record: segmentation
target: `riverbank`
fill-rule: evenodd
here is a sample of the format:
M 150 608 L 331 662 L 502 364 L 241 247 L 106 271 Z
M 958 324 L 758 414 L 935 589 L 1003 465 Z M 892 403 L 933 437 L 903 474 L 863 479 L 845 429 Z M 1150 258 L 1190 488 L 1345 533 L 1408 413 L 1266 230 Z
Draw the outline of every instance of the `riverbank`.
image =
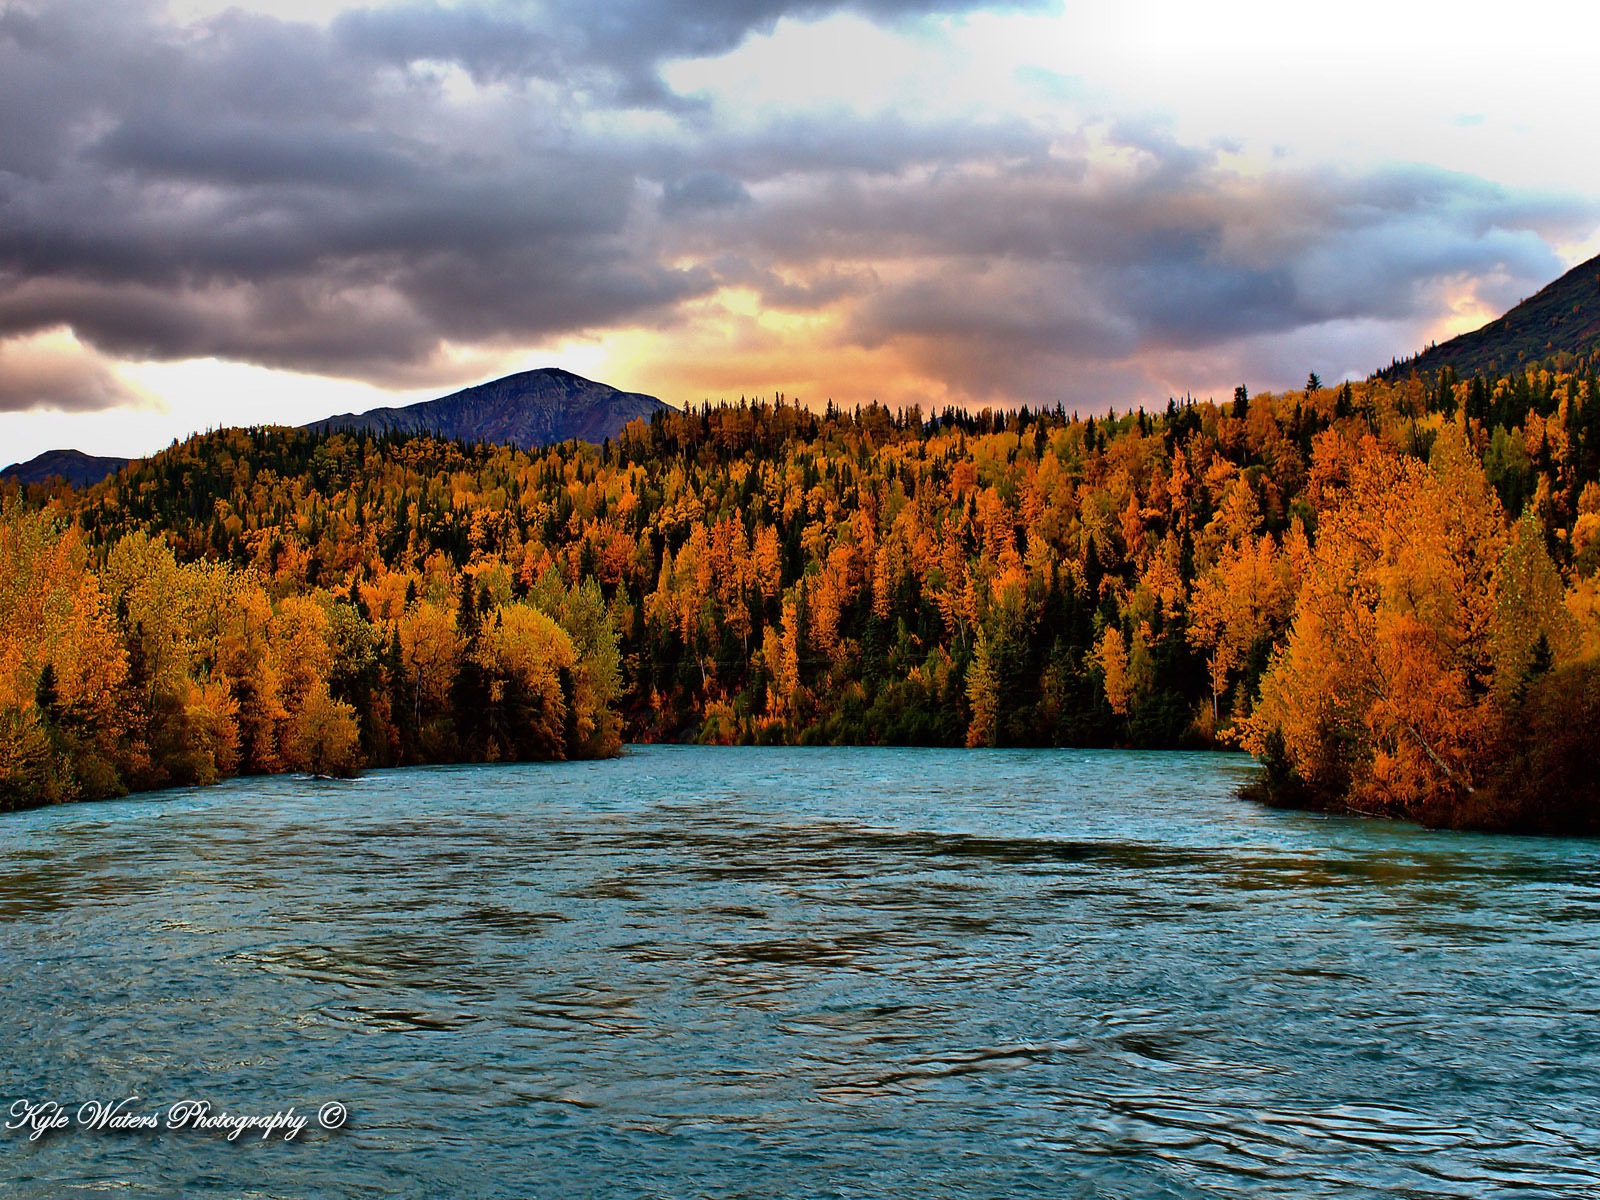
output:
M 1277 808 L 1412 820 L 1432 828 L 1552 836 L 1600 837 L 1600 664 L 1590 661 L 1550 671 L 1534 681 L 1500 713 L 1494 726 L 1483 736 L 1479 754 L 1423 795 L 1386 796 L 1369 777 L 1359 782 L 1352 776 L 1366 764 L 1353 757 L 1335 771 L 1325 771 L 1321 787 L 1307 782 L 1275 745 L 1269 745 L 1261 773 L 1242 790 L 1246 798 Z

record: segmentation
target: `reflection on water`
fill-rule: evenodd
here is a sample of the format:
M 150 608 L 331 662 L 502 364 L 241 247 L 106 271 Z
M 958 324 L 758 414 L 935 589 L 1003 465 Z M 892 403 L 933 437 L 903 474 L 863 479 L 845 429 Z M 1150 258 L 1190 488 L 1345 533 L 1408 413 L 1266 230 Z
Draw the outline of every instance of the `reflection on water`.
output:
M 191 1097 L 246 1113 L 343 1101 L 353 1114 L 346 1129 L 268 1145 L 194 1133 L 3 1136 L 5 1195 L 264 1196 L 1513 1196 L 1600 1195 L 1600 845 L 1475 837 L 1256 809 L 1233 798 L 1244 760 L 1192 755 L 644 748 L 612 763 L 382 772 L 351 784 L 285 779 L 235 781 L 216 789 L 8 816 L 0 821 L 0 1100 L 141 1098 L 146 1110 Z

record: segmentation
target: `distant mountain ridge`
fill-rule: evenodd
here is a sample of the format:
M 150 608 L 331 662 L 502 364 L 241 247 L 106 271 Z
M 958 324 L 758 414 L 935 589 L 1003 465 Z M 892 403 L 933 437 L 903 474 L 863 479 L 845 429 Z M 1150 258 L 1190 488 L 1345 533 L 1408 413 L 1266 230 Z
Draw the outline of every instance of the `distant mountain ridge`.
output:
M 300 427 L 313 432 L 420 433 L 464 441 L 509 445 L 527 451 L 575 439 L 598 444 L 617 437 L 630 421 L 677 410 L 654 396 L 617 389 L 558 368 L 543 368 L 510 375 L 429 401 L 332 416 Z M 1375 372 L 1380 379 L 1434 373 L 1448 366 L 1461 376 L 1514 373 L 1524 366 L 1563 357 L 1600 358 L 1600 255 L 1572 269 L 1492 322 Z M 129 458 L 93 456 L 71 449 L 55 449 L 0 471 L 0 477 L 26 485 L 62 478 L 75 487 L 91 486 L 128 465 Z
M 428 401 L 329 417 L 300 427 L 312 432 L 423 433 L 462 441 L 509 445 L 527 451 L 575 439 L 598 444 L 617 437 L 630 421 L 677 410 L 654 396 L 620 390 L 558 368 L 543 368 L 514 374 Z M 94 485 L 129 464 L 128 458 L 88 455 L 74 449 L 56 449 L 0 471 L 0 477 L 29 485 L 60 477 L 79 488 Z
M 650 395 L 623 391 L 557 368 L 546 368 L 513 374 L 430 401 L 333 416 L 302 427 L 313 432 L 426 433 L 447 438 L 514 446 L 526 451 L 574 439 L 598 444 L 616 437 L 630 421 L 673 410 L 668 404 Z
M 64 478 L 71 486 L 81 488 L 97 483 L 128 465 L 130 459 L 111 456 L 92 456 L 74 449 L 56 449 L 45 452 L 26 462 L 12 465 L 0 471 L 0 479 L 13 480 L 22 485 L 45 483 L 54 478 Z
M 1449 365 L 1460 376 L 1514 372 L 1523 366 L 1567 355 L 1581 357 L 1600 351 L 1600 255 L 1578 266 L 1482 328 L 1451 339 L 1378 372 L 1379 377 L 1390 378 L 1411 374 L 1434 373 Z

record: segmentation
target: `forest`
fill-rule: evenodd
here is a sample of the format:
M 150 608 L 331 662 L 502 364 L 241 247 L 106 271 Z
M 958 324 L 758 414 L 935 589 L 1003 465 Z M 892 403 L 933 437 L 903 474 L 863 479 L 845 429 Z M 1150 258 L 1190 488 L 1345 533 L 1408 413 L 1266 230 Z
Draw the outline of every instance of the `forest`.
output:
M 37 486 L 0 494 L 0 808 L 203 782 L 237 772 L 351 773 L 365 765 L 604 756 L 631 741 L 1246 748 L 1265 764 L 1263 790 L 1272 801 L 1475 826 L 1594 830 L 1600 822 L 1592 731 L 1600 715 L 1600 388 L 1591 367 L 1461 380 L 1444 374 L 1305 389 L 1083 418 L 1060 409 L 935 413 L 744 400 L 638 421 L 602 447 L 572 441 L 541 453 L 412 437 L 253 428 L 199 434 L 85 491 Z

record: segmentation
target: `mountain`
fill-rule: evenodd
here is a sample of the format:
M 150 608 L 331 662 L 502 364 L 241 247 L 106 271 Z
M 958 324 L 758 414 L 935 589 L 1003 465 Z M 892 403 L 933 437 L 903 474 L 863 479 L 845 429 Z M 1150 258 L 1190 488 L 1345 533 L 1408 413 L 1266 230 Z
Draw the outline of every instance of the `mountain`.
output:
M 1586 356 L 1600 350 L 1600 255 L 1578 266 L 1486 326 L 1427 349 L 1411 359 L 1398 362 L 1377 374 L 1386 378 L 1415 373 L 1430 373 L 1451 365 L 1458 376 L 1512 372 L 1526 364 L 1545 361 L 1561 355 Z
M 673 409 L 656 397 L 623 391 L 559 369 L 547 368 L 514 374 L 434 400 L 330 417 L 303 427 L 312 431 L 423 432 L 466 441 L 512 445 L 527 451 L 572 439 L 598 443 L 615 438 L 629 421 Z
M 0 471 L 0 479 L 10 479 L 24 485 L 45 482 L 56 477 L 64 478 L 72 486 L 82 488 L 98 482 L 128 465 L 130 459 L 107 456 L 90 456 L 74 449 L 56 449 L 41 454 L 25 463 L 15 464 Z

